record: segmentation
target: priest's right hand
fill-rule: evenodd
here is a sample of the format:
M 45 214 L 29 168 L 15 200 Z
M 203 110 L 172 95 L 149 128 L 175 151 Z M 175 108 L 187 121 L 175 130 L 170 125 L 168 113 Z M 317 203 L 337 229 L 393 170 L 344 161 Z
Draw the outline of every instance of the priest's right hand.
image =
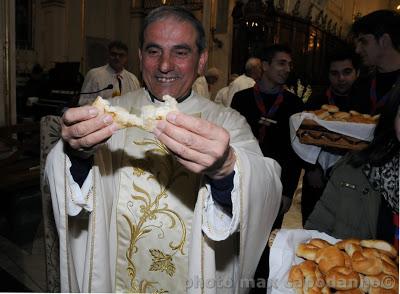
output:
M 118 130 L 118 126 L 113 121 L 112 116 L 105 114 L 99 114 L 98 108 L 91 106 L 81 106 L 83 107 L 70 108 L 63 114 L 61 122 L 61 134 L 62 138 L 73 150 L 80 151 L 90 150 L 107 140 L 114 132 Z

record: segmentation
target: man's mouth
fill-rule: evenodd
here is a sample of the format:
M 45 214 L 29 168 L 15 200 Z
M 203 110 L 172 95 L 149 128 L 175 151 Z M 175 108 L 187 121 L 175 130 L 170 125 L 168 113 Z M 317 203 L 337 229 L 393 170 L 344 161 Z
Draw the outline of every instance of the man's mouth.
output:
M 168 83 L 176 81 L 179 78 L 175 77 L 156 77 L 157 81 L 163 83 Z

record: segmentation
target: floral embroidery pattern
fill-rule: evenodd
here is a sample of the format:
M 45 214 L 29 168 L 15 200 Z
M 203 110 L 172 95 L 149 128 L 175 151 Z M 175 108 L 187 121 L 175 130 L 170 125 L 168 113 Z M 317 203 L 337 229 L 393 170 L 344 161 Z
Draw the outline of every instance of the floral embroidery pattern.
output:
M 128 266 L 127 270 L 131 280 L 129 292 L 135 292 L 168 293 L 167 290 L 155 288 L 158 282 L 144 280 L 138 281 L 134 256 L 138 251 L 137 242 L 152 233 L 158 232 L 158 239 L 165 239 L 166 235 L 164 231 L 164 227 L 168 224 L 168 229 L 181 229 L 181 235 L 179 240 L 171 240 L 169 243 L 170 252 L 166 253 L 158 249 L 148 249 L 153 260 L 148 271 L 163 272 L 171 277 L 175 274 L 176 268 L 174 264 L 173 257 L 177 254 L 185 255 L 184 248 L 186 241 L 186 226 L 182 218 L 174 211 L 169 208 L 168 204 L 163 201 L 168 198 L 167 190 L 180 178 L 188 176 L 188 172 L 182 170 L 164 145 L 157 140 L 147 139 L 139 142 L 134 142 L 135 145 L 151 147 L 145 152 L 146 158 L 131 161 L 133 168 L 133 175 L 137 177 L 146 177 L 145 179 L 158 187 L 158 192 L 152 195 L 143 188 L 132 182 L 133 192 L 131 196 L 132 200 L 128 202 L 128 208 L 131 212 L 131 215 L 123 215 L 130 228 L 130 245 L 126 252 L 126 257 L 128 262 Z M 170 221 L 166 224 L 158 218 L 165 215 Z M 133 212 L 133 208 L 139 208 L 139 215 Z M 153 167 L 157 166 L 157 172 Z M 159 223 L 155 223 L 158 219 Z

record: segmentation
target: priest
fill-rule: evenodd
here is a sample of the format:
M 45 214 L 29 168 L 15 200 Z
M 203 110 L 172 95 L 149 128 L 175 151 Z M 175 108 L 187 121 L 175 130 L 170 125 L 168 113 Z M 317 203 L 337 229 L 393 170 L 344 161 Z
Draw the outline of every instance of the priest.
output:
M 47 157 L 45 174 L 51 191 L 54 214 L 60 241 L 61 292 L 210 293 L 248 293 L 254 273 L 278 211 L 281 196 L 280 167 L 272 159 L 264 158 L 246 121 L 238 112 L 218 105 L 192 91 L 191 87 L 198 73 L 202 72 L 207 60 L 204 29 L 199 21 L 186 9 L 170 6 L 162 6 L 149 13 L 144 22 L 140 40 L 139 60 L 145 87 L 112 100 L 112 104 L 139 115 L 143 106 L 163 106 L 163 95 L 176 97 L 178 111 L 170 112 L 164 120 L 159 120 L 151 132 L 135 127 L 120 129 L 110 114 L 100 113 L 94 106 L 84 106 L 67 110 L 62 117 L 62 138 Z

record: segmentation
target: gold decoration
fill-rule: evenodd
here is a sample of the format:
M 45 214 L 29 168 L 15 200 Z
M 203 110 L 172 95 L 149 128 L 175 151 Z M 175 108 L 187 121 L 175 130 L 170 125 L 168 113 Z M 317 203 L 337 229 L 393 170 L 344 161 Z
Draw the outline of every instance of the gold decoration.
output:
M 152 257 L 152 263 L 149 270 L 151 271 L 164 272 L 171 277 L 175 274 L 176 268 L 173 261 L 173 257 L 177 254 L 185 255 L 184 248 L 186 241 L 186 226 L 182 218 L 174 211 L 169 208 L 167 203 L 163 203 L 164 199 L 168 198 L 167 191 L 180 177 L 188 177 L 188 171 L 182 171 L 182 168 L 170 154 L 168 150 L 163 144 L 156 140 L 150 139 L 146 139 L 142 141 L 134 141 L 133 144 L 141 146 L 152 146 L 146 153 L 146 158 L 131 161 L 134 176 L 139 177 L 145 176 L 147 181 L 152 181 L 159 186 L 159 191 L 156 195 L 152 195 L 143 188 L 136 184 L 132 183 L 133 190 L 132 199 L 128 204 L 129 207 L 139 207 L 140 215 L 131 216 L 124 214 L 123 216 L 127 222 L 130 228 L 130 245 L 126 252 L 126 257 L 128 262 L 128 266 L 127 270 L 131 280 L 130 289 L 127 290 L 131 292 L 162 293 L 168 293 L 167 290 L 155 288 L 158 282 L 143 280 L 139 281 L 136 276 L 136 267 L 134 261 L 134 256 L 138 251 L 137 242 L 152 233 L 155 233 L 155 229 L 159 231 L 158 238 L 163 240 L 166 235 L 163 228 L 166 224 L 160 222 L 160 226 L 153 223 L 160 215 L 168 216 L 170 223 L 167 229 L 175 229 L 178 223 L 182 231 L 180 240 L 170 240 L 169 245 L 171 252 L 165 253 L 158 249 L 150 249 L 149 251 Z M 158 171 L 153 171 L 154 167 L 158 167 Z
M 175 265 L 171 262 L 172 260 L 172 256 L 168 254 L 165 254 L 161 251 L 157 249 L 151 249 L 149 250 L 153 258 L 152 257 L 153 262 L 149 270 L 152 271 L 156 271 L 167 272 L 168 275 L 172 277 L 174 274 L 176 269 Z

